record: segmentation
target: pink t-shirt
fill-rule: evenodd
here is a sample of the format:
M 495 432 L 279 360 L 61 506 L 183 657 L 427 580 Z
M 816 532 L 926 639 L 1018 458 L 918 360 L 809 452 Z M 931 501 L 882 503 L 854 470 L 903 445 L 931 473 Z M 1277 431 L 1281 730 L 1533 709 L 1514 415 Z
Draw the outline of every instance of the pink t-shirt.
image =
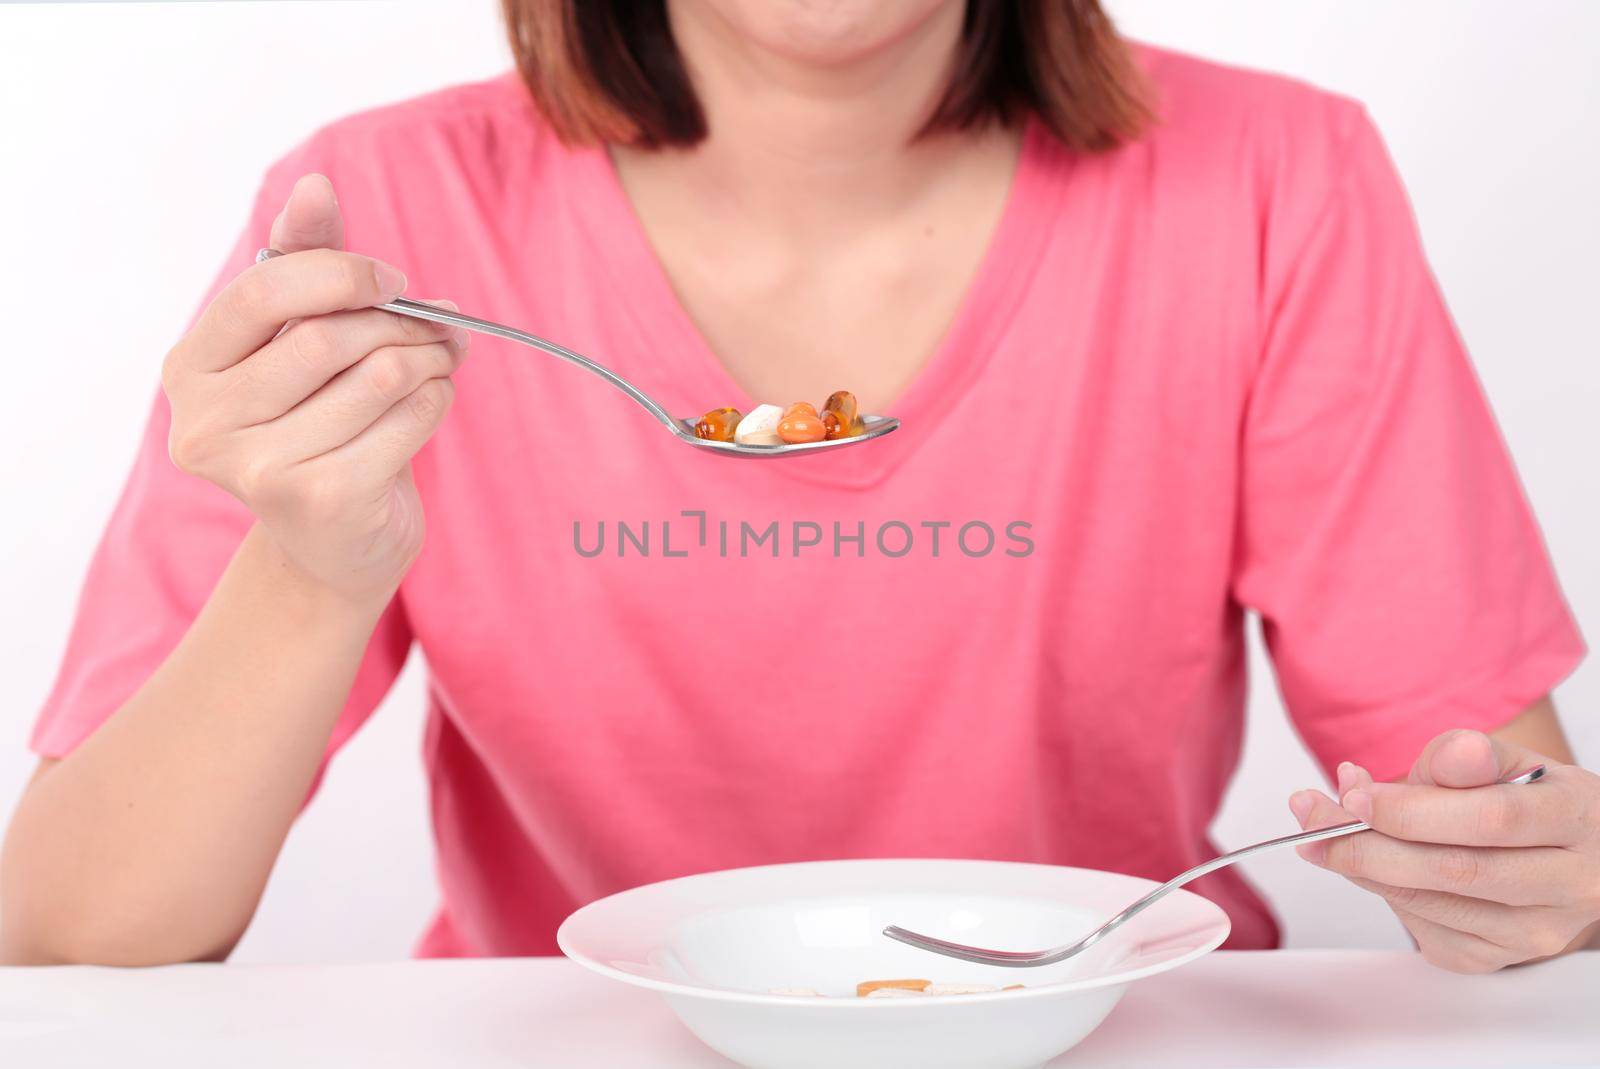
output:
M 1214 853 L 1206 834 L 1239 756 L 1245 698 L 1245 610 L 1260 612 L 1294 724 L 1324 767 L 1351 758 L 1381 777 L 1402 773 L 1428 738 L 1449 727 L 1496 728 L 1567 675 L 1584 652 L 1505 450 L 1427 267 L 1401 183 L 1360 106 L 1293 82 L 1147 49 L 1164 119 L 1143 141 L 1102 156 L 1075 156 L 1032 125 L 1000 227 L 946 337 L 893 409 L 904 429 L 880 442 L 802 461 L 736 462 L 675 445 L 633 401 L 574 367 L 495 339 L 477 337 L 450 418 L 414 464 L 429 523 L 426 547 L 379 628 L 330 747 L 336 750 L 370 714 L 415 643 L 430 668 L 427 752 L 442 904 L 418 951 L 428 955 L 547 954 L 568 911 L 624 887 L 705 870 L 803 859 L 896 856 L 995 858 L 1085 866 L 1165 878 Z M 680 414 L 749 405 L 677 302 L 603 151 L 559 145 L 508 76 L 356 116 L 321 131 L 271 170 L 223 278 L 246 267 L 296 176 L 322 170 L 337 186 L 352 248 L 403 266 L 417 295 L 450 297 L 468 312 L 535 330 L 613 366 Z M 40 754 L 65 755 L 120 705 L 177 643 L 251 522 L 234 499 L 169 464 L 167 406 L 158 400 L 133 472 L 90 571 L 64 665 L 32 739 Z M 1273 946 L 1275 921 L 1234 869 L 1197 884 L 1232 915 L 1234 948 Z M 779 606 L 797 599 L 819 607 L 815 624 L 792 630 Z

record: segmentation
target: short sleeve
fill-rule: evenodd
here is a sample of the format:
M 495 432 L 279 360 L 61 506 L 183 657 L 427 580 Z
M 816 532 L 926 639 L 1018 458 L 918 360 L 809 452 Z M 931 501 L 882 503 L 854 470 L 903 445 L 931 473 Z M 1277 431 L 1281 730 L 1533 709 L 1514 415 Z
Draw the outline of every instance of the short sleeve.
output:
M 144 683 L 176 646 L 204 604 L 253 521 L 245 507 L 218 487 L 179 471 L 168 458 L 170 410 L 158 391 L 127 481 L 93 557 L 80 595 L 64 658 L 51 691 L 37 717 L 30 741 L 35 752 L 44 757 L 65 756 L 107 719 Z M 331 749 L 343 743 L 375 708 L 403 666 L 411 641 L 398 598 L 381 617 L 332 738 Z M 273 219 L 299 174 L 317 168 L 304 147 L 273 168 L 258 194 L 248 223 L 201 306 L 252 261 L 256 250 L 266 243 Z M 156 377 L 158 358 L 151 358 L 152 380 Z
M 1266 235 L 1267 279 L 1263 286 L 1264 340 L 1242 433 L 1240 512 L 1233 595 L 1259 613 L 1282 693 L 1298 731 L 1326 770 L 1352 759 L 1382 779 L 1403 774 L 1429 739 L 1449 728 L 1495 729 L 1552 688 L 1580 662 L 1585 647 L 1563 597 L 1502 438 L 1427 264 L 1408 199 L 1380 137 L 1366 115 L 1351 105 L 1337 176 L 1313 209 Z

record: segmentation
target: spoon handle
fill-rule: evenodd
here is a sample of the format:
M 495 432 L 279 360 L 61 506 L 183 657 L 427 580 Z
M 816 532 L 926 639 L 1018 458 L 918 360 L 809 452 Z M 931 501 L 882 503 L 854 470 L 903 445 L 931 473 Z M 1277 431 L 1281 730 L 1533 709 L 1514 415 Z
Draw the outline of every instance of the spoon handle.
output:
M 539 350 L 582 368 L 604 379 L 634 400 L 675 433 L 682 433 L 675 419 L 657 402 L 624 378 L 595 361 L 551 341 L 512 327 L 403 297 L 399 297 L 376 308 L 414 318 L 447 324 L 509 340 Z M 261 249 L 255 258 L 258 263 L 287 254 L 273 249 Z

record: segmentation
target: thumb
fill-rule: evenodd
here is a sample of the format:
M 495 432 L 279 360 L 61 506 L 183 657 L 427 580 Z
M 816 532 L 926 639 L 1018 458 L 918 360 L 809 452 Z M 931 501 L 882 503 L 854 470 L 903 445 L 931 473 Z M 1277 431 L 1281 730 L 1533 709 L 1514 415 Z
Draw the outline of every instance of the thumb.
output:
M 319 248 L 340 249 L 344 241 L 344 224 L 331 182 L 325 176 L 313 173 L 301 177 L 295 184 L 286 203 L 272 224 L 269 240 L 271 247 L 282 252 L 292 252 Z
M 1468 788 L 1490 785 L 1541 762 L 1543 757 L 1521 747 L 1492 738 L 1482 732 L 1471 730 L 1453 730 L 1441 734 L 1427 745 L 1408 776 L 1408 783 L 1454 788 Z

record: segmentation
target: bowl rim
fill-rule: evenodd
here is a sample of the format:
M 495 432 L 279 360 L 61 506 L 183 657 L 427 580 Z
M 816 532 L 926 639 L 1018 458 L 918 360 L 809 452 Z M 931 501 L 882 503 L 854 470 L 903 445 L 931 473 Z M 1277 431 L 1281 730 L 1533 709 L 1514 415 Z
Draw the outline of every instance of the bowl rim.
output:
M 590 971 L 635 986 L 675 996 L 758 1005 L 779 1005 L 817 1011 L 869 1006 L 897 1008 L 960 1005 L 983 1005 L 999 1001 L 1012 1003 L 1126 984 L 1180 967 L 1215 950 L 1231 933 L 1231 920 L 1223 909 L 1207 898 L 1180 888 L 1168 896 L 1211 913 L 1217 929 L 1193 948 L 1152 964 L 1014 990 L 908 999 L 880 999 L 781 995 L 657 979 L 622 970 L 578 951 L 570 943 L 575 922 L 622 897 L 718 875 L 800 868 L 905 863 L 998 866 L 1113 876 L 1155 888 L 1160 882 L 1123 873 L 1081 867 L 985 859 L 916 857 L 832 859 L 781 863 L 695 873 L 625 889 L 577 908 L 563 920 L 556 934 L 557 945 L 564 956 Z M 1031 970 L 1017 968 L 1019 975 Z

